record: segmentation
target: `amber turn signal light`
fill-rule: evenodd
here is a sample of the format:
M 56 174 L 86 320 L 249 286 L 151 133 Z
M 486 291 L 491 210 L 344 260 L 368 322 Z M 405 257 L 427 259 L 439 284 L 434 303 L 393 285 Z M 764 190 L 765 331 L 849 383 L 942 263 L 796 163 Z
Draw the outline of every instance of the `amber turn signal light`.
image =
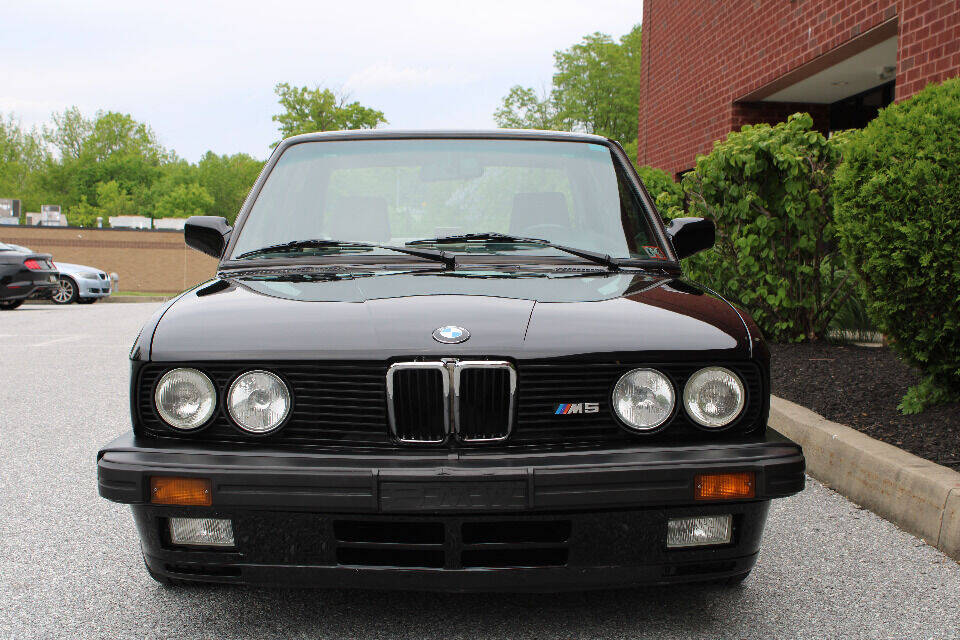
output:
M 159 504 L 193 506 L 212 506 L 212 487 L 210 479 L 182 477 L 151 477 L 150 484 L 150 501 L 154 504 Z
M 738 473 L 701 474 L 695 475 L 695 499 L 700 500 L 717 500 L 751 498 L 755 497 L 755 472 L 740 472 Z

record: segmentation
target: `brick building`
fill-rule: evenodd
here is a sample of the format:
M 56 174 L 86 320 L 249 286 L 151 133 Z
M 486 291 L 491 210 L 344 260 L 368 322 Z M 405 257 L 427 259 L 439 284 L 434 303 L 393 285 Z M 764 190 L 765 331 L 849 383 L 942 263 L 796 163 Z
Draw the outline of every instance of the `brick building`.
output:
M 638 161 L 677 175 L 694 167 L 696 155 L 710 152 L 714 141 L 745 124 L 779 122 L 795 111 L 810 112 L 819 131 L 828 131 L 863 126 L 885 105 L 911 96 L 929 84 L 960 75 L 960 0 L 645 0 L 643 8 L 642 77 L 639 111 Z

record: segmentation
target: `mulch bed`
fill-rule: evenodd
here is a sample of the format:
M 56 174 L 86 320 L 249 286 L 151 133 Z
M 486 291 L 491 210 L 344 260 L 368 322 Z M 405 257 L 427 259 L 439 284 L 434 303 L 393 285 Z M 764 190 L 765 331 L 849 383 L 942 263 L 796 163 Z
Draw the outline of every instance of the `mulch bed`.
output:
M 870 436 L 937 463 L 960 470 L 960 403 L 937 406 L 917 415 L 902 415 L 896 408 L 907 389 L 919 380 L 920 373 L 906 365 L 888 348 L 849 346 L 822 342 L 805 344 L 771 344 L 772 361 L 771 372 L 773 394 L 804 406 L 832 421 L 847 425 Z

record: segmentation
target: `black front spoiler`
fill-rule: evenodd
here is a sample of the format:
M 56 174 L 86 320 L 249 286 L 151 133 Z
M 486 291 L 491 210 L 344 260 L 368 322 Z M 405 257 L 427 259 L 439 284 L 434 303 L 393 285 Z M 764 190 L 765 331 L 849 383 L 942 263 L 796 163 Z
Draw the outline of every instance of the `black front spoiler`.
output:
M 270 509 L 324 513 L 339 513 L 540 512 L 573 509 L 606 509 L 694 504 L 694 476 L 701 473 L 751 471 L 756 474 L 755 501 L 794 495 L 804 488 L 804 459 L 800 447 L 770 429 L 764 441 L 745 443 L 708 443 L 692 446 L 661 446 L 597 451 L 557 450 L 536 453 L 445 451 L 348 453 L 319 450 L 297 451 L 140 438 L 129 434 L 118 437 L 98 453 L 98 481 L 100 495 L 117 503 L 149 504 L 149 477 L 170 475 L 209 478 L 212 482 L 213 509 Z

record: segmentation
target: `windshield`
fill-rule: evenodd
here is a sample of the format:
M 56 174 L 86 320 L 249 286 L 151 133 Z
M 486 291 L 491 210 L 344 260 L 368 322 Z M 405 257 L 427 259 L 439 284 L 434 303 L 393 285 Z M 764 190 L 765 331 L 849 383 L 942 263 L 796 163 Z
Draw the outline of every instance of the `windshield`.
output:
M 622 258 L 660 258 L 664 255 L 654 238 L 642 208 L 606 146 L 592 143 L 531 140 L 412 140 L 380 139 L 299 143 L 287 149 L 272 170 L 241 229 L 230 257 L 234 259 L 266 247 L 303 240 L 330 240 L 401 246 L 414 241 L 470 233 L 495 233 L 534 238 Z M 446 242 L 441 248 L 448 252 L 504 254 L 522 251 L 525 255 L 570 256 L 552 247 L 500 239 L 461 247 Z M 316 244 L 296 251 L 296 256 L 350 253 L 397 255 L 386 248 Z M 259 258 L 289 254 L 279 250 L 255 255 Z

